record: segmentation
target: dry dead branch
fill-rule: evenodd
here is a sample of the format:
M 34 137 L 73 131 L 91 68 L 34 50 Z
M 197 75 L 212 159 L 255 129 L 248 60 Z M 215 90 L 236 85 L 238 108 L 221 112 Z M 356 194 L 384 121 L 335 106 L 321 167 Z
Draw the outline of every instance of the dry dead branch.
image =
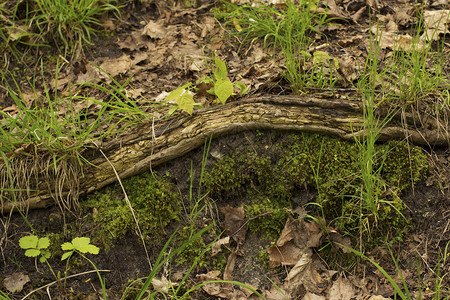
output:
M 146 171 L 153 167 L 179 157 L 200 146 L 211 136 L 218 137 L 248 130 L 265 129 L 305 131 L 335 136 L 348 140 L 364 136 L 363 123 L 363 111 L 361 101 L 354 101 L 307 95 L 303 96 L 266 96 L 247 99 L 197 110 L 191 117 L 183 113 L 154 125 L 150 123 L 142 126 L 134 132 L 109 141 L 103 144 L 101 148 L 121 177 L 126 178 Z M 32 168 L 24 167 L 21 159 L 16 157 L 10 162 L 15 178 L 23 176 L 24 180 L 13 180 L 14 187 L 25 190 L 18 194 L 17 204 L 5 198 L 1 198 L 1 209 L 3 213 L 11 211 L 15 205 L 21 208 L 39 208 L 49 206 L 66 198 L 66 202 L 76 203 L 79 195 L 95 191 L 117 180 L 113 170 L 107 161 L 97 149 L 87 149 L 82 155 L 89 163 L 79 167 L 76 160 L 65 163 L 60 170 L 50 174 L 42 170 L 50 170 L 45 163 L 27 162 L 36 165 Z M 420 120 L 413 114 L 404 112 L 394 116 L 381 132 L 380 140 L 405 139 L 417 145 L 449 145 L 448 124 L 442 124 L 435 120 Z M 11 188 L 5 165 L 1 164 L 0 169 L 2 188 Z M 381 120 L 389 114 L 381 109 L 377 112 Z M 32 159 L 39 161 L 39 157 Z

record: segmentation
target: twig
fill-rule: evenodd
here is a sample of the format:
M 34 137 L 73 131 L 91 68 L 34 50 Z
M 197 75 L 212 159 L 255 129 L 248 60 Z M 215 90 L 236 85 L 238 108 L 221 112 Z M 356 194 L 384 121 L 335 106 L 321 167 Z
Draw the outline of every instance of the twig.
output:
M 251 221 L 257 218 L 272 214 L 274 212 L 270 211 L 265 213 L 264 213 L 251 218 L 245 221 L 235 232 L 230 235 L 230 237 L 234 236 L 235 235 L 241 230 L 242 230 L 244 226 L 245 226 Z
M 26 299 L 27 298 L 34 293 L 40 290 L 45 289 L 46 289 L 51 286 L 58 282 L 59 282 L 59 279 L 48 284 L 38 288 L 32 291 L 23 297 L 22 300 Z M 64 280 L 79 276 L 97 272 L 97 270 L 90 270 L 92 271 L 88 271 L 80 273 L 67 276 L 63 278 Z M 109 272 L 112 270 L 98 270 L 98 272 Z

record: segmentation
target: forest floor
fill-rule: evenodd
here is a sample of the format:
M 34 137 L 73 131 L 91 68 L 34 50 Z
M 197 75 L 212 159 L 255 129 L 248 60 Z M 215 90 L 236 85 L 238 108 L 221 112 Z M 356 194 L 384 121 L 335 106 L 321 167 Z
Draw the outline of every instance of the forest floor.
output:
M 214 227 L 203 236 L 204 257 L 189 247 L 183 263 L 171 262 L 163 265 L 148 289 L 149 293 L 160 290 L 158 298 L 175 297 L 171 287 L 183 282 L 177 297 L 195 285 L 210 280 L 233 280 L 255 289 L 267 299 L 393 299 L 398 292 L 384 274 L 366 259 L 350 255 L 346 249 L 336 245 L 341 243 L 357 249 L 381 266 L 410 299 L 450 299 L 450 152 L 446 146 L 429 145 L 420 149 L 426 157 L 428 168 L 415 185 L 399 192 L 398 196 L 405 204 L 403 214 L 408 221 L 399 233 L 386 233 L 375 245 L 363 246 L 358 236 L 347 235 L 338 228 L 336 220 L 328 220 L 309 204 L 319 200 L 319 187 L 306 181 L 301 184 L 293 184 L 283 221 L 277 236 L 268 236 L 252 231 L 250 224 L 266 217 L 264 209 L 251 220 L 247 209 L 263 186 L 256 167 L 237 189 L 212 190 L 215 183 L 201 187 L 202 180 L 229 157 L 249 153 L 268 160 L 273 170 L 286 152 L 278 146 L 289 145 L 294 136 L 302 140 L 323 138 L 303 133 L 262 130 L 244 132 L 213 139 L 210 145 L 196 149 L 181 157 L 152 169 L 152 176 L 168 185 L 183 205 L 178 216 L 164 228 L 155 227 L 145 250 L 129 219 L 123 219 L 123 232 L 116 228 L 103 230 L 104 222 L 97 223 L 97 215 L 106 214 L 101 205 L 82 204 L 105 200 L 102 195 L 123 200 L 123 192 L 117 183 L 99 192 L 79 200 L 83 208 L 81 213 L 63 212 L 56 206 L 26 212 L 26 219 L 18 213 L 2 215 L 0 287 L 11 299 L 20 299 L 33 291 L 29 298 L 36 299 L 101 299 L 102 293 L 96 273 L 81 274 L 92 269 L 92 265 L 78 257 L 73 257 L 69 266 L 59 260 L 60 251 L 53 249 L 53 257 L 49 261 L 53 269 L 25 255 L 19 244 L 20 238 L 31 233 L 29 223 L 39 236 L 52 236 L 52 242 L 66 242 L 75 237 L 87 236 L 101 249 L 98 255 L 88 256 L 99 270 L 105 282 L 108 299 L 120 299 L 129 285 L 128 299 L 134 298 L 145 280 L 132 283 L 136 279 L 146 277 L 162 248 L 176 228 L 202 229 L 214 223 Z M 239 38 L 227 35 L 233 28 L 222 19 L 215 17 L 222 4 L 204 0 L 189 8 L 182 4 L 169 5 L 167 1 L 131 1 L 122 6 L 120 21 L 113 17 L 102 20 L 110 34 L 98 38 L 78 57 L 57 66 L 50 58 L 43 63 L 45 78 L 38 75 L 35 87 L 39 94 L 44 94 L 44 79 L 52 91 L 65 96 L 74 84 L 85 82 L 113 84 L 112 77 L 123 84 L 130 77 L 125 89 L 129 96 L 142 102 L 165 99 L 170 92 L 187 83 L 211 74 L 213 53 L 226 63 L 229 80 L 242 82 L 251 96 L 292 94 L 292 89 L 281 73 L 285 71 L 285 61 L 273 50 L 265 48 L 262 38 L 240 45 Z M 313 54 L 319 50 L 327 54 L 328 60 L 339 62 L 334 75 L 336 81 L 332 87 L 311 87 L 304 90 L 308 93 L 327 93 L 342 99 L 361 99 L 359 92 L 352 84 L 361 76 L 359 66 L 364 66 L 371 48 L 369 35 L 371 18 L 386 23 L 386 33 L 390 38 L 383 40 L 378 54 L 381 61 L 392 56 L 396 35 L 402 35 L 406 41 L 401 47 L 411 47 L 406 32 L 410 25 L 415 22 L 418 4 L 412 2 L 390 1 L 328 1 L 328 15 L 336 21 L 316 29 Z M 247 289 L 222 283 L 214 283 L 196 289 L 190 296 L 194 299 L 257 299 L 256 295 Z M 447 121 L 449 103 L 441 93 L 436 92 L 411 103 L 408 109 L 421 111 L 426 115 L 443 102 Z M 220 105 L 205 91 L 209 88 L 199 84 L 195 100 L 203 106 Z M 13 114 L 16 106 L 5 88 L 0 93 L 0 108 Z M 426 3 L 421 8 L 440 14 L 449 14 L 445 3 Z M 438 37 L 432 42 L 442 46 L 442 54 L 449 55 L 449 35 L 442 35 L 440 26 Z M 98 104 L 81 101 L 72 108 L 77 111 L 87 110 L 94 115 L 98 110 Z M 224 244 L 213 258 L 207 245 L 217 239 L 231 236 L 231 241 L 219 239 Z M 23 87 L 23 97 L 31 102 L 34 94 L 24 77 L 18 84 Z M 294 242 L 293 249 L 283 250 L 279 259 L 269 248 Z M 194 218 L 191 211 L 197 197 L 191 195 L 199 195 L 202 209 Z M 103 92 L 95 89 L 89 91 L 90 97 L 107 101 Z M 166 115 L 168 109 L 147 112 L 156 120 Z M 196 256 L 201 258 L 186 280 L 182 280 Z M 67 280 L 55 280 L 54 272 L 59 276 L 79 274 Z M 28 60 L 36 60 L 41 53 L 31 51 Z M 377 87 L 395 85 L 395 80 L 380 83 Z M 313 72 L 314 64 L 310 61 L 303 66 Z M 450 70 L 448 59 L 443 68 L 446 75 Z M 177 245 L 171 245 L 166 254 L 176 250 Z M 99 232 L 107 235 L 109 230 L 112 236 L 99 238 Z M 240 96 L 234 95 L 227 101 L 236 101 Z M 387 190 L 386 199 L 395 199 Z M 55 281 L 51 288 L 40 288 Z M 95 66 L 108 73 L 109 78 Z M 369 9 L 377 13 L 369 16 Z M 383 226 L 375 222 L 369 226 Z M 26 69 L 17 72 L 32 72 Z M 340 144 L 338 139 L 329 139 Z M 328 139 L 319 140 L 324 144 Z

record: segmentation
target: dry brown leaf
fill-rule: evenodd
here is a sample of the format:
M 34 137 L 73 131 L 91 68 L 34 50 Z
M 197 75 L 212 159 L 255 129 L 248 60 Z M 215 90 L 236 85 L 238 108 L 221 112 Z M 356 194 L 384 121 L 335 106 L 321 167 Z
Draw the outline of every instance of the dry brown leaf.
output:
M 277 241 L 275 246 L 270 247 L 267 251 L 270 259 L 269 266 L 273 268 L 282 265 L 295 265 L 303 254 L 308 250 L 305 246 L 301 246 L 297 244 L 297 240 L 301 231 L 301 227 L 300 220 L 295 219 L 291 216 L 289 216 L 284 227 L 280 236 Z
M 342 77 L 348 82 L 352 82 L 358 78 L 355 61 L 352 57 L 346 57 L 338 58 L 339 69 L 338 70 Z
M 423 14 L 424 21 L 424 25 L 426 29 L 420 39 L 425 42 L 425 41 L 438 40 L 440 34 L 445 34 L 447 31 L 447 25 L 450 21 L 450 10 L 440 10 L 436 11 L 424 11 Z
M 239 286 L 239 288 L 242 292 L 247 298 L 248 299 L 253 295 L 255 295 L 251 290 L 245 287 Z M 257 291 L 258 289 L 257 287 L 247 283 L 245 283 L 246 286 L 253 289 L 253 290 Z M 258 297 L 257 299 L 259 299 Z
M 3 285 L 8 291 L 12 293 L 16 293 L 22 291 L 23 288 L 26 283 L 30 281 L 30 280 L 29 276 L 21 272 L 17 272 L 12 274 L 5 277 L 3 281 Z
M 414 10 L 414 8 L 409 6 L 405 6 L 407 7 L 402 7 L 394 9 L 396 10 L 396 12 L 395 19 L 397 23 L 398 24 L 402 26 L 406 26 L 411 23 L 412 19 L 412 15 L 411 15 Z
M 200 38 L 204 38 L 210 34 L 214 34 L 215 24 L 215 18 L 210 16 L 204 16 L 201 22 L 202 23 L 197 23 L 196 25 L 202 30 L 200 36 L 202 37 Z
M 169 290 L 170 286 L 170 282 L 168 281 L 166 277 L 162 276 L 161 279 L 153 278 L 151 282 L 151 283 L 153 287 L 156 291 L 159 291 L 165 294 L 167 294 Z
M 296 264 L 301 256 L 309 249 L 305 248 L 300 248 L 291 241 L 286 243 L 282 246 L 274 246 L 270 247 L 267 251 L 269 255 L 269 267 L 273 268 L 278 266 L 283 265 L 291 266 Z
M 143 62 L 149 58 L 149 56 L 148 52 L 140 51 L 142 52 L 137 52 L 133 54 L 132 63 L 134 65 L 136 65 L 142 62 Z
M 245 223 L 244 218 L 244 210 L 243 206 L 236 208 L 234 208 L 229 205 L 221 208 L 220 211 L 224 214 L 225 218 L 224 223 L 224 228 L 229 236 L 231 236 L 238 244 L 242 244 L 244 242 L 246 234 L 248 229 L 248 225 L 244 225 L 241 229 L 241 226 Z
M 59 91 L 63 90 L 67 85 L 70 82 L 74 79 L 72 74 L 67 75 L 69 76 L 63 77 L 58 77 L 56 83 L 55 80 L 51 80 L 50 83 L 49 83 L 52 90 L 55 90 L 55 82 L 56 84 L 56 89 Z M 79 71 L 78 75 L 80 73 Z
M 144 44 L 138 45 L 138 44 L 136 40 L 131 36 L 133 35 L 127 35 L 125 39 L 121 41 L 116 42 L 120 49 L 124 49 L 132 51 L 134 51 L 141 48 L 143 45 Z
M 361 18 L 366 10 L 367 8 L 368 7 L 364 6 L 362 7 L 351 16 L 355 23 L 358 23 Z
M 131 32 L 131 36 L 133 40 L 133 41 L 136 45 L 134 46 L 138 49 L 147 48 L 147 50 L 152 50 L 156 48 L 156 44 L 149 38 L 145 35 L 142 34 L 142 30 L 139 30 Z
M 128 71 L 129 71 L 133 64 L 133 62 L 129 56 L 125 54 L 124 53 L 121 57 L 117 58 L 109 58 L 104 61 L 100 66 L 101 69 L 109 75 L 109 76 L 114 77 L 120 74 L 124 74 Z M 101 74 L 100 76 L 108 81 L 108 76 L 105 74 Z
M 325 300 L 325 297 L 318 295 L 308 292 L 307 292 L 303 298 L 303 300 Z
M 200 279 L 203 282 L 214 280 L 217 280 L 221 279 L 217 276 L 219 276 L 221 272 L 218 270 L 212 270 L 205 274 L 199 274 L 195 276 Z
M 186 272 L 187 271 L 182 270 L 178 270 L 180 271 L 177 271 L 171 275 L 171 278 L 172 282 L 178 282 L 182 280 Z
M 284 228 L 275 246 L 270 247 L 268 250 L 270 261 L 269 263 L 270 267 L 275 267 L 281 265 L 293 265 L 297 264 L 299 259 L 305 255 L 311 253 L 311 247 L 319 247 L 323 234 L 323 229 L 315 222 L 308 223 L 303 221 L 304 212 L 300 212 L 300 218 L 295 219 L 291 216 L 289 216 Z
M 222 246 L 228 246 L 230 243 L 230 238 L 229 236 L 221 239 L 220 239 L 212 244 L 211 249 L 211 256 L 215 256 L 216 255 L 222 251 Z
M 311 248 L 320 246 L 321 242 L 321 240 L 324 234 L 322 229 L 317 222 L 313 221 L 309 223 L 304 222 L 304 226 L 306 235 L 304 235 L 303 233 L 299 236 L 304 239 L 303 240 L 306 245 L 306 246 Z M 322 226 L 326 226 L 325 220 L 318 220 L 324 225 Z M 304 237 L 306 236 L 306 240 Z
M 316 13 L 321 13 L 326 14 L 328 18 L 338 19 L 345 20 L 353 23 L 353 19 L 348 16 L 346 12 L 345 12 L 336 4 L 335 0 L 323 0 L 320 2 L 329 7 L 328 8 L 327 11 L 320 7 L 314 10 L 313 12 Z
M 77 78 L 75 82 L 76 83 L 85 83 L 83 82 L 97 83 L 101 80 L 100 77 L 100 73 L 99 69 L 95 67 L 90 64 L 89 64 L 87 65 L 86 66 L 86 73 L 82 73 L 78 74 Z
M 331 300 L 338 300 L 351 299 L 354 297 L 355 293 L 354 287 L 350 282 L 349 280 L 345 278 L 340 277 L 335 281 L 334 281 L 332 286 L 331 287 L 328 292 L 328 299 Z
M 233 280 L 232 272 L 233 272 L 235 266 L 237 254 L 234 252 L 229 255 L 227 260 L 227 264 L 224 271 L 223 278 L 225 280 Z
M 224 291 L 221 283 L 216 282 L 214 283 L 209 283 L 202 286 L 202 288 L 208 295 L 219 297 L 226 298 L 227 294 L 231 293 L 230 292 Z
M 347 47 L 351 45 L 359 45 L 360 42 L 365 39 L 365 37 L 361 35 L 354 35 L 356 36 L 351 36 L 347 38 L 341 39 L 337 42 L 340 46 L 345 47 Z
M 200 68 L 205 65 L 205 62 L 203 54 L 200 48 L 195 43 L 189 42 L 186 44 L 177 46 L 172 49 L 171 53 L 175 60 L 180 61 L 174 66 L 177 68 L 182 70 L 186 70 L 194 65 L 198 70 L 202 70 Z
M 330 241 L 334 242 L 337 247 L 341 249 L 344 253 L 348 253 L 352 252 L 347 248 L 351 248 L 351 241 L 349 237 L 348 236 L 344 237 L 339 233 L 335 230 L 329 230 L 329 236 L 328 236 Z
M 227 299 L 238 299 L 233 297 L 235 296 L 234 293 L 232 284 L 228 283 L 213 282 L 203 285 L 202 288 L 205 292 L 212 296 L 219 297 Z M 200 279 L 202 283 L 203 282 L 221 280 L 218 276 L 219 276 L 221 272 L 217 270 L 213 270 L 205 274 L 198 274 L 196 277 Z
M 150 21 L 149 22 L 142 30 L 142 34 L 154 39 L 163 39 L 166 35 L 168 31 L 167 27 L 162 25 L 162 19 L 161 19 L 156 22 Z
M 285 286 L 288 291 L 293 295 L 295 295 L 297 290 L 302 286 L 308 291 L 314 293 L 320 293 L 326 288 L 326 284 L 320 275 L 316 270 L 313 264 L 312 257 L 312 253 L 310 249 L 309 253 L 304 253 L 295 266 L 291 269 L 286 278 Z
M 283 229 L 281 234 L 277 241 L 276 246 L 281 247 L 286 244 L 286 243 L 295 239 L 300 234 L 301 228 L 300 220 L 296 219 L 295 219 L 291 216 L 289 216 L 284 228 Z
M 385 49 L 388 48 L 393 50 L 397 50 L 408 51 L 413 50 L 420 51 L 426 47 L 426 45 L 422 39 L 417 40 L 408 34 L 403 35 L 399 35 L 393 32 L 383 32 L 376 28 L 374 25 L 371 29 L 373 34 L 376 35 L 375 38 L 378 42 L 381 49 Z M 369 52 L 370 48 L 369 49 L 367 44 L 366 47 Z
M 253 43 L 251 54 L 248 58 L 247 56 L 247 61 L 251 63 L 252 64 L 261 62 L 267 55 L 264 51 L 262 46 L 258 43 L 254 44 Z
M 140 87 L 138 88 L 132 88 L 128 90 L 127 91 L 129 95 L 130 96 L 134 99 L 136 99 L 142 95 L 146 92 L 146 89 Z
M 272 286 L 269 292 L 267 290 L 262 293 L 264 299 L 269 300 L 286 300 L 290 299 L 290 298 L 287 292 L 285 291 L 280 287 L 276 288 L 275 286 Z
M 6 107 L 2 109 L 2 112 L 9 113 L 11 115 L 13 115 L 19 112 L 19 110 L 16 104 L 13 104 L 13 105 Z

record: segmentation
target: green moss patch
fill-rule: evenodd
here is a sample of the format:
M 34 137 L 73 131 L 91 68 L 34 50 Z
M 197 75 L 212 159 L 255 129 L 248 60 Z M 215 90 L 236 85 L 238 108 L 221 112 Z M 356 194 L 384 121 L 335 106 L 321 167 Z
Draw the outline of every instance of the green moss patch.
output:
M 272 215 L 255 219 L 249 223 L 249 229 L 272 239 L 276 238 L 282 230 L 289 211 L 292 207 L 291 199 L 306 185 L 317 190 L 317 198 L 312 205 L 307 205 L 310 209 L 310 213 L 325 218 L 330 225 L 339 228 L 342 232 L 358 237 L 364 236 L 365 241 L 372 241 L 385 238 L 387 233 L 400 237 L 408 223 L 401 213 L 405 207 L 399 196 L 400 192 L 410 188 L 422 178 L 427 170 L 426 156 L 422 152 L 421 148 L 409 145 L 405 142 L 392 142 L 376 145 L 374 163 L 376 168 L 382 167 L 378 177 L 383 187 L 376 191 L 378 212 L 375 217 L 361 197 L 361 169 L 359 160 L 361 153 L 356 143 L 314 134 L 292 134 L 268 153 L 263 148 L 259 154 L 253 148 L 240 153 L 236 152 L 221 159 L 205 174 L 205 184 L 216 198 L 232 198 L 238 196 L 242 199 L 251 199 L 245 207 L 246 217 L 250 218 L 271 211 Z
M 124 187 L 139 223 L 142 232 L 147 239 L 154 242 L 159 240 L 164 232 L 164 228 L 174 221 L 179 220 L 179 215 L 181 211 L 181 200 L 178 194 L 176 194 L 173 186 L 167 182 L 164 178 L 158 179 L 148 172 L 123 181 Z M 94 240 L 102 242 L 106 247 L 110 246 L 112 240 L 123 236 L 128 232 L 133 232 L 136 225 L 131 212 L 120 189 L 116 188 L 107 188 L 95 194 L 82 204 L 84 209 L 92 209 L 93 213 L 92 222 L 94 227 L 99 227 L 95 231 L 95 235 Z

